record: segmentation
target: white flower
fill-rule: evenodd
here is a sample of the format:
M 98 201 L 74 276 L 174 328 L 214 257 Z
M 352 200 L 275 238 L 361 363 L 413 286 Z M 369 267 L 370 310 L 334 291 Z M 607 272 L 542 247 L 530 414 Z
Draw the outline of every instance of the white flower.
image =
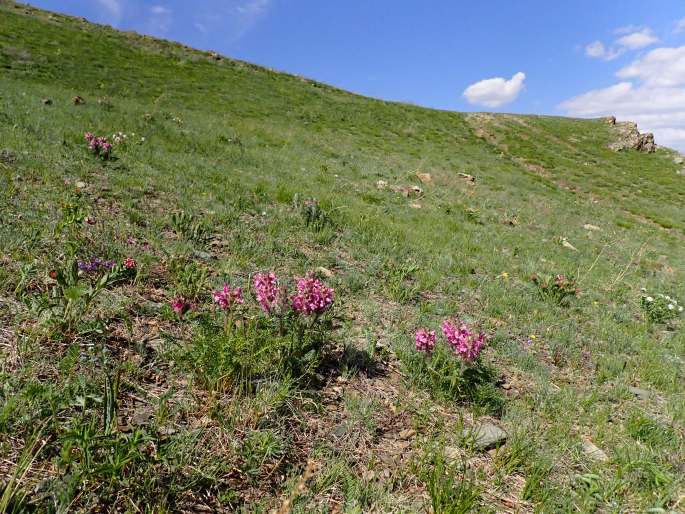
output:
M 674 309 L 674 305 L 672 304 L 668 304 L 667 308 L 670 310 L 673 310 Z
M 678 307 L 678 312 L 682 312 L 683 311 L 683 307 L 681 306 Z
M 650 303 L 654 301 L 654 300 L 651 296 L 647 296 L 645 299 L 646 301 Z

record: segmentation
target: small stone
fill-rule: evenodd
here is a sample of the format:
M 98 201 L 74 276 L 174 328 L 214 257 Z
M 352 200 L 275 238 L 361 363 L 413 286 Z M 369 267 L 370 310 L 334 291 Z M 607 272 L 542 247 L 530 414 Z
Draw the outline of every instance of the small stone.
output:
M 561 242 L 562 246 L 573 251 L 577 251 L 577 247 L 576 249 L 571 243 L 570 244 L 566 238 L 562 238 Z
M 331 432 L 335 437 L 340 438 L 344 437 L 347 433 L 347 427 L 343 424 L 339 424 L 331 430 Z
M 405 440 L 409 439 L 415 436 L 416 432 L 415 430 L 411 429 L 406 429 L 401 431 L 398 435 L 399 438 Z
M 588 439 L 584 439 L 582 445 L 583 450 L 586 455 L 590 458 L 596 461 L 601 462 L 605 462 L 609 460 L 609 458 L 605 452 Z
M 425 184 L 430 183 L 432 182 L 432 178 L 431 174 L 427 173 L 423 173 L 417 172 L 416 174 L 418 178 L 421 182 Z
M 317 273 L 327 278 L 332 278 L 334 275 L 333 271 L 324 267 L 317 267 L 315 271 Z
M 458 176 L 463 179 L 471 182 L 475 182 L 475 177 L 469 174 L 463 173 L 459 173 Z
M 410 203 L 409 206 L 414 209 L 421 209 L 422 207 L 422 205 L 418 203 Z
M 631 387 L 628 387 L 629 392 L 639 399 L 643 400 L 647 400 L 650 396 L 650 392 L 646 390 L 640 388 L 629 386 Z
M 75 187 L 82 189 L 86 187 L 86 183 L 82 181 L 78 181 L 75 183 Z
M 388 184 L 386 181 L 382 180 L 378 180 L 376 183 L 376 185 L 377 189 L 382 190 L 387 188 Z
M 214 255 L 210 253 L 203 251 L 193 251 L 193 256 L 199 259 L 204 260 L 210 260 L 214 259 Z
M 465 438 L 473 440 L 474 447 L 478 449 L 485 450 L 503 444 L 507 437 L 507 433 L 496 425 L 487 422 L 478 425 L 471 429 L 465 429 L 462 434 Z
M 586 230 L 595 231 L 597 231 L 602 230 L 598 226 L 590 224 L 584 224 L 583 227 Z
M 454 461 L 459 460 L 462 456 L 461 452 L 459 448 L 448 446 L 444 448 L 444 455 L 446 459 L 450 461 Z

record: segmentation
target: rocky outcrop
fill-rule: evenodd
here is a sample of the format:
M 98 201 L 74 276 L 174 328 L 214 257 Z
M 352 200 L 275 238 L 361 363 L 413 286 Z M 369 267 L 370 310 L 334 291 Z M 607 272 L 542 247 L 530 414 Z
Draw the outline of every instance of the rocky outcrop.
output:
M 616 141 L 610 143 L 608 147 L 615 152 L 632 149 L 647 153 L 652 153 L 656 151 L 657 146 L 654 141 L 654 137 L 652 133 L 646 133 L 642 134 L 638 131 L 636 122 L 616 122 L 615 117 L 604 118 L 606 123 L 614 127 L 613 129 L 616 133 L 617 137 Z

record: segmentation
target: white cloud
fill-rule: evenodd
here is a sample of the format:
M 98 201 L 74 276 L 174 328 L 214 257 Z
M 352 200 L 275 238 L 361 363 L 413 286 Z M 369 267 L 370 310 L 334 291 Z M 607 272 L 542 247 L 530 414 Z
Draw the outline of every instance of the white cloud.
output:
M 627 34 L 617 40 L 616 43 L 625 48 L 632 50 L 640 49 L 651 45 L 658 42 L 658 38 L 654 36 L 649 28 L 646 28 L 639 31 Z
M 682 18 L 676 22 L 674 32 L 675 33 L 677 34 L 682 32 L 685 31 L 685 17 Z
M 659 41 L 657 37 L 653 35 L 651 29 L 647 27 L 640 27 L 631 25 L 616 29 L 613 33 L 623 36 L 616 40 L 614 44 L 610 47 L 605 46 L 603 42 L 598 40 L 592 42 L 585 46 L 585 52 L 588 57 L 609 61 L 615 59 L 630 50 L 635 50 L 647 47 Z
M 242 2 L 241 2 L 236 5 L 236 11 L 241 14 L 250 17 L 256 17 L 260 16 L 265 13 L 269 6 L 271 0 L 247 0 Z
M 122 4 L 120 0 L 96 0 L 109 14 L 111 18 L 111 22 L 113 25 L 117 24 L 121 20 L 123 13 L 123 8 Z
M 146 31 L 151 34 L 159 36 L 165 36 L 170 29 L 173 22 L 173 11 L 165 6 L 157 4 L 150 7 L 149 9 L 150 15 L 147 20 L 146 24 L 147 26 Z
M 168 8 L 161 5 L 155 5 L 150 8 L 151 13 L 155 14 L 156 15 L 168 15 L 172 13 L 171 9 Z
M 494 108 L 507 104 L 515 100 L 524 87 L 525 75 L 523 72 L 518 72 L 509 80 L 500 77 L 482 80 L 467 87 L 463 95 L 469 103 Z
M 642 26 L 632 25 L 626 25 L 628 26 L 624 26 L 616 28 L 613 32 L 614 34 L 619 35 L 624 35 L 643 30 L 646 27 Z
M 685 46 L 675 48 L 657 48 L 618 71 L 617 76 L 622 79 L 628 79 L 605 88 L 592 90 L 563 102 L 560 106 L 568 115 L 584 117 L 595 117 L 613 115 L 622 120 L 629 120 L 637 122 L 641 131 L 654 132 L 657 143 L 685 150 Z
M 594 41 L 586 46 L 585 49 L 586 55 L 594 58 L 598 58 L 602 57 L 605 53 L 606 49 L 601 41 Z
M 622 49 L 606 48 L 601 41 L 595 41 L 585 46 L 585 51 L 586 55 L 592 58 L 600 58 L 608 61 L 616 58 L 621 55 L 622 55 L 623 51 Z
M 261 19 L 268 14 L 271 4 L 271 0 L 225 0 L 221 7 L 198 13 L 193 21 L 193 25 L 200 33 L 207 34 L 219 29 L 226 36 L 229 41 L 236 41 L 252 30 Z
M 618 77 L 625 79 L 632 78 L 637 78 L 645 82 L 648 86 L 667 87 L 685 84 L 685 46 L 674 48 L 658 48 L 649 52 L 643 57 L 634 61 L 629 65 L 623 68 L 617 73 Z

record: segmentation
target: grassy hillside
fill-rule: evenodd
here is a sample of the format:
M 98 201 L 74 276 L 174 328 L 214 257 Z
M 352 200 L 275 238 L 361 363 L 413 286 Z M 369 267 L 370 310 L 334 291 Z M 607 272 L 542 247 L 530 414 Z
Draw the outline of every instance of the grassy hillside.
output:
M 675 512 L 685 509 L 685 339 L 678 305 L 685 300 L 685 181 L 671 151 L 614 153 L 606 148 L 616 133 L 602 121 L 535 116 L 461 114 L 363 98 L 322 84 L 164 42 L 17 5 L 0 0 L 0 492 L 0 511 L 95 512 L 450 512 Z M 334 304 L 320 314 L 294 314 L 287 302 L 267 313 L 259 309 L 253 284 L 256 273 L 273 271 L 293 295 L 296 278 L 311 275 L 336 290 Z M 487 336 L 482 356 L 466 363 L 451 351 L 440 333 L 444 319 L 458 320 Z M 211 295 L 226 283 L 243 289 L 244 303 L 222 310 Z M 487 422 L 508 433 L 494 448 L 482 448 L 474 432 Z M 433 353 L 416 351 L 413 334 L 422 326 L 439 334 Z M 107 137 L 113 148 L 107 160 L 88 150 L 84 132 Z

